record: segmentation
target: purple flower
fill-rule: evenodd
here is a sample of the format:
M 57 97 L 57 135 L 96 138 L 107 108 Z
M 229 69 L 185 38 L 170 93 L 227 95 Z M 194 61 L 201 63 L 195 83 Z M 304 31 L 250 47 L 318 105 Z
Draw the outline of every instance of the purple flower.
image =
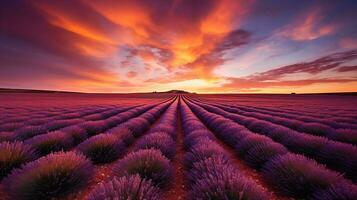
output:
M 7 131 L 3 131 L 1 132 L 0 133 L 0 142 L 10 141 L 14 141 L 16 139 L 14 133 L 14 132 Z
M 294 137 L 288 133 L 285 134 L 289 136 L 290 137 L 286 137 L 280 142 L 289 149 L 293 150 L 294 152 L 301 153 L 308 156 L 313 156 L 317 154 L 323 147 L 327 145 L 328 141 L 326 138 L 322 137 L 314 136 L 306 134 L 300 134 L 299 137 Z
M 22 142 L 15 142 L 11 143 L 7 142 L 2 142 L 4 143 L 0 143 L 0 180 L 6 176 L 15 168 L 19 167 L 23 164 L 30 161 L 31 161 L 38 157 L 35 153 L 33 147 L 32 149 L 30 145 L 23 144 Z
M 161 124 L 161 123 L 156 126 L 152 127 L 149 131 L 149 133 L 156 132 L 164 132 L 168 133 L 174 140 L 176 137 L 176 127 L 166 124 Z
M 326 136 L 332 140 L 339 141 L 352 144 L 357 145 L 357 131 L 352 129 L 337 129 L 335 132 L 331 132 L 331 133 Z
M 24 126 L 24 123 L 20 122 L 9 122 L 11 123 L 2 124 L 0 127 L 0 131 L 12 131 L 20 128 Z
M 35 150 L 39 155 L 43 156 L 49 154 L 49 153 L 63 150 L 67 150 L 73 146 L 73 139 L 70 135 L 65 133 L 61 131 L 55 131 L 45 134 L 39 135 L 25 141 L 26 144 L 30 144 Z
M 106 121 L 88 121 L 78 125 L 82 128 L 86 130 L 88 135 L 91 136 L 93 136 L 103 132 L 108 128 L 108 125 L 104 122 Z
M 129 154 L 118 162 L 113 169 L 115 175 L 119 176 L 139 174 L 141 178 L 153 181 L 154 186 L 155 185 L 162 188 L 168 186 L 173 178 L 173 169 L 171 165 L 169 160 L 164 156 L 162 154 L 159 150 L 153 149 L 143 149 L 145 150 L 140 150 Z
M 288 151 L 285 147 L 278 143 L 274 142 L 268 142 L 266 143 L 258 144 L 255 146 L 249 149 L 244 156 L 244 161 L 250 166 L 256 169 L 260 169 L 264 164 L 274 158 L 274 157 L 288 153 Z
M 218 154 L 203 160 L 194 163 L 192 169 L 189 170 L 188 177 L 188 181 L 190 185 L 194 184 L 196 181 L 204 178 L 208 176 L 208 175 L 224 169 L 225 171 L 227 165 L 231 165 L 229 159 L 225 156 L 221 154 Z
M 352 180 L 356 180 L 357 176 L 357 147 L 353 145 L 339 142 L 332 141 L 328 141 L 328 142 L 318 153 L 318 158 L 321 163 L 325 164 L 331 168 L 338 171 L 344 172 L 346 176 L 352 179 Z
M 192 188 L 189 192 L 188 197 L 189 200 L 225 199 L 234 200 L 240 200 L 244 199 L 255 200 L 268 200 L 269 198 L 268 194 L 260 187 L 253 182 L 240 175 L 239 171 L 230 165 L 220 165 L 220 167 L 215 168 L 213 167 L 209 169 L 208 173 L 201 178 L 196 181 Z
M 233 123 L 228 126 L 224 128 L 218 132 L 218 135 L 224 142 L 233 147 L 241 140 L 247 136 L 251 134 L 252 134 L 249 130 L 240 128 L 238 124 L 233 124 Z
M 74 152 L 58 152 L 29 163 L 23 166 L 22 168 L 13 170 L 12 173 L 3 180 L 5 190 L 12 199 L 49 199 L 57 197 L 63 197 L 85 186 L 88 181 L 91 177 L 93 172 L 93 167 L 90 162 L 83 155 L 77 154 Z
M 132 144 L 135 140 L 134 135 L 133 137 L 132 131 L 125 127 L 119 127 L 121 126 L 110 129 L 107 133 L 110 134 L 112 134 L 116 136 L 119 140 L 122 140 L 127 146 Z
M 322 165 L 317 164 L 314 160 L 308 159 L 300 155 L 292 154 L 287 154 L 280 156 L 278 156 L 267 163 L 265 165 L 263 168 L 263 177 L 282 194 L 290 196 L 296 198 L 307 198 L 312 195 L 316 191 L 325 189 L 338 182 L 343 179 L 340 174 L 334 172 L 327 169 Z
M 37 135 L 45 133 L 47 130 L 42 126 L 28 126 L 21 128 L 15 131 L 15 138 L 22 141 L 30 138 Z
M 107 163 L 111 162 L 115 160 L 125 152 L 125 144 L 114 135 L 112 134 L 107 134 L 103 133 L 92 137 L 86 140 L 80 144 L 78 145 L 77 150 L 81 152 L 95 164 Z
M 204 139 L 213 140 L 215 139 L 215 137 L 212 133 L 207 130 L 198 130 L 193 132 L 192 132 L 184 138 L 184 146 L 186 150 L 190 149 L 193 145 L 194 146 L 202 140 Z
M 165 156 L 169 159 L 171 159 L 174 157 L 176 150 L 175 148 L 176 144 L 172 138 L 167 134 L 163 132 L 155 132 L 145 136 L 139 140 L 135 147 L 135 150 L 144 149 L 148 149 L 152 148 L 160 150 L 164 156 Z
M 356 200 L 357 198 L 357 186 L 353 184 L 347 182 L 344 182 L 333 185 L 325 190 L 316 191 L 318 192 L 314 193 L 311 199 L 312 200 Z
M 119 127 L 123 127 L 127 128 L 132 131 L 132 135 L 133 133 L 134 137 L 138 137 L 142 135 L 150 126 L 150 122 L 143 118 L 142 118 L 136 117 L 138 118 L 133 118 L 130 120 L 120 125 L 119 126 Z
M 86 131 L 82 128 L 76 125 L 72 125 L 74 126 L 70 126 L 63 129 L 61 129 L 61 131 L 69 135 L 73 138 L 73 141 L 75 145 L 78 144 L 88 138 L 88 135 Z
M 225 153 L 225 152 L 223 148 L 215 142 L 208 140 L 205 141 L 200 143 L 198 143 L 194 146 L 193 146 L 189 152 L 185 154 L 184 159 L 185 166 L 189 169 L 192 168 L 193 164 L 196 162 L 204 160 L 210 157 L 218 155 L 222 155 L 228 158 L 230 157 Z
M 83 123 L 85 121 L 81 119 L 69 119 L 67 120 L 59 120 L 50 122 L 44 125 L 43 125 L 47 131 L 51 131 L 60 129 L 61 128 L 75 124 Z
M 91 192 L 89 196 L 88 200 L 102 200 L 106 199 L 129 200 L 162 200 L 161 194 L 159 189 L 152 185 L 151 181 L 147 180 L 141 179 L 139 175 L 133 175 L 131 176 L 115 177 L 111 180 L 107 182 L 101 184 L 95 187 Z
M 251 134 L 239 141 L 235 147 L 235 149 L 238 155 L 243 156 L 252 148 L 258 145 L 261 145 L 265 143 L 271 142 L 273 141 L 269 138 L 265 136 L 256 134 Z
M 302 124 L 298 127 L 298 131 L 308 133 L 315 135 L 322 136 L 324 136 L 334 131 L 331 127 L 318 123 L 300 123 Z

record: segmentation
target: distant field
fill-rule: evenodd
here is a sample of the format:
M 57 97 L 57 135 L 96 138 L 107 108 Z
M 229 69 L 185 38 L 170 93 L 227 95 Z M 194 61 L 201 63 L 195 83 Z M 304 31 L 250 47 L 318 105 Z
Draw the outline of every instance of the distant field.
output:
M 37 199 L 94 200 L 111 199 L 116 195 L 133 200 L 181 199 L 198 200 L 269 200 L 307 199 L 322 200 L 348 200 L 357 199 L 357 96 L 347 95 L 215 95 L 157 93 L 147 94 L 92 94 L 44 92 L 31 93 L 11 92 L 0 92 L 0 199 Z

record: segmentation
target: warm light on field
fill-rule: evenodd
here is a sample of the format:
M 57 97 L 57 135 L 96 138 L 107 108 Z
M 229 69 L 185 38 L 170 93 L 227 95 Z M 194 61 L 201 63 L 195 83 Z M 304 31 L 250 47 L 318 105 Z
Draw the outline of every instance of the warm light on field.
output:
M 326 95 L 277 95 L 192 94 L 178 90 L 163 93 L 121 94 L 89 94 L 37 91 L 1 91 L 0 120 L 0 188 L 1 199 L 7 200 L 44 199 L 54 198 L 63 200 L 74 199 L 92 200 L 115 199 L 136 200 L 219 199 L 241 199 L 241 195 L 250 200 L 263 200 L 308 199 L 321 200 L 332 199 L 355 200 L 357 189 L 353 182 L 356 178 L 357 156 L 356 118 L 357 104 L 355 96 L 330 94 Z M 203 87 L 210 83 L 201 80 L 181 81 L 179 87 L 187 87 L 194 85 Z

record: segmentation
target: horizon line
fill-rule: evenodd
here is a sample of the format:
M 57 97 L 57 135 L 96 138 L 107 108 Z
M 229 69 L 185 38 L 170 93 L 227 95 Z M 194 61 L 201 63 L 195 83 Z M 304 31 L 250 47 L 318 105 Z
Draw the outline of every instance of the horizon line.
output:
M 221 92 L 223 93 L 217 92 L 210 93 L 200 92 L 192 92 L 184 90 L 176 89 L 169 90 L 165 91 L 155 91 L 155 90 L 151 92 L 86 92 L 72 91 L 58 90 L 44 89 L 22 88 L 0 88 L 0 93 L 65 93 L 86 94 L 145 94 L 166 93 L 170 93 L 170 91 L 179 91 L 188 92 L 185 94 L 218 94 L 227 95 L 231 94 L 238 95 L 357 95 L 357 91 L 334 92 L 309 93 L 298 93 L 294 92 L 288 93 L 256 93 L 234 92 Z

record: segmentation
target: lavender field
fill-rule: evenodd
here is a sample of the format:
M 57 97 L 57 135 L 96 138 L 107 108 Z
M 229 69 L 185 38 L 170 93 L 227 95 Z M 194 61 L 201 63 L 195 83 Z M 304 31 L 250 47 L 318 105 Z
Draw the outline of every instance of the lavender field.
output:
M 7 200 L 43 199 L 88 200 L 219 200 L 281 200 L 298 199 L 321 200 L 357 200 L 357 96 L 337 95 L 217 95 L 179 94 L 129 94 L 125 95 L 95 94 L 18 94 L 2 93 L 0 99 L 0 199 Z

